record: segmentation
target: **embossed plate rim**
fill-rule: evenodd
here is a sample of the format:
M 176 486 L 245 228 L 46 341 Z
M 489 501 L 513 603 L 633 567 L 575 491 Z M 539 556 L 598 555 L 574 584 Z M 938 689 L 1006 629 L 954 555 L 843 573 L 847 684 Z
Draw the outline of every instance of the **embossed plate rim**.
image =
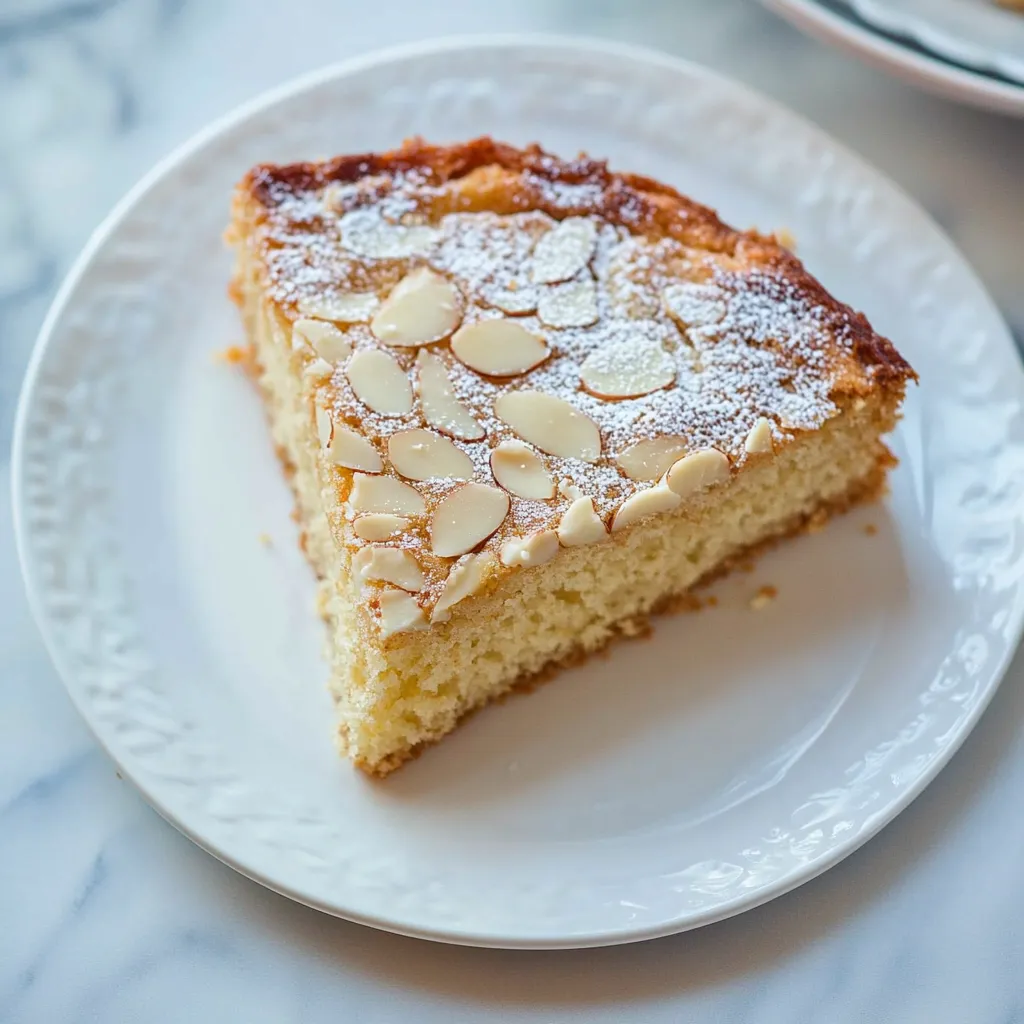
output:
M 262 884 L 307 905 L 366 924 L 410 935 L 469 945 L 528 948 L 579 947 L 635 941 L 699 927 L 759 905 L 815 877 L 858 848 L 908 805 L 944 766 L 982 714 L 1008 664 L 1024 621 L 1024 602 L 1018 574 L 1014 579 L 1014 597 L 1007 610 L 1009 619 L 1001 634 L 1009 637 L 994 664 L 986 667 L 984 688 L 936 759 L 879 812 L 868 819 L 848 840 L 759 888 L 702 910 L 680 913 L 672 920 L 654 927 L 619 927 L 587 932 L 551 933 L 522 927 L 515 935 L 487 928 L 424 922 L 387 906 L 371 914 L 352 909 L 334 893 L 327 896 L 255 868 L 237 848 L 226 846 L 169 805 L 143 769 L 137 778 L 132 760 L 92 717 L 87 696 L 76 680 L 76 669 L 51 624 L 44 601 L 45 581 L 41 579 L 25 514 L 25 479 L 27 435 L 36 387 L 50 346 L 70 300 L 92 262 L 137 203 L 168 174 L 183 165 L 226 130 L 237 127 L 254 114 L 327 81 L 355 76 L 366 69 L 472 48 L 543 50 L 546 56 L 602 58 L 657 66 L 667 74 L 709 83 L 729 97 L 741 99 L 750 110 L 767 110 L 826 148 L 905 207 L 906 216 L 932 233 L 933 241 L 977 294 L 977 300 L 990 324 L 1002 326 L 988 342 L 988 348 L 1002 344 L 1012 351 L 1012 342 L 993 305 L 951 243 L 900 190 L 833 141 L 779 105 L 698 66 L 635 47 L 553 37 L 511 36 L 440 40 L 400 47 L 348 61 L 303 77 L 263 95 L 210 126 L 164 160 L 127 194 L 93 235 L 62 286 L 45 321 L 27 373 L 17 416 L 12 467 L 15 526 L 20 557 L 32 609 L 51 655 L 77 707 L 109 754 L 163 816 L 207 851 Z M 1015 537 L 1020 533 L 1020 515 L 1014 517 Z

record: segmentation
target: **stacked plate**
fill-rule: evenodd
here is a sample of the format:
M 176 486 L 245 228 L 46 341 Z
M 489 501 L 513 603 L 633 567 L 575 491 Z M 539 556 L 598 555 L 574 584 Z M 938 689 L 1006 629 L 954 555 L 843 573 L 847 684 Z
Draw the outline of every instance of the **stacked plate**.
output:
M 769 6 L 808 33 L 840 46 L 936 94 L 995 111 L 1024 116 L 1024 11 L 1018 13 L 989 0 L 766 0 Z

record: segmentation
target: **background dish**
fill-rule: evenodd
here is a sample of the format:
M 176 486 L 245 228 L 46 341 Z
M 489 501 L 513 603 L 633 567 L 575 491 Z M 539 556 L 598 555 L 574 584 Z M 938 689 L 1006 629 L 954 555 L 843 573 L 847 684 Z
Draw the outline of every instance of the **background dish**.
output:
M 882 33 L 880 25 L 876 27 L 861 18 L 841 0 L 764 0 L 766 5 L 809 34 L 854 54 L 874 66 L 890 72 L 922 89 L 949 99 L 1005 114 L 1024 117 L 1024 86 L 999 75 L 952 63 L 940 54 L 915 43 L 912 36 L 904 39 Z M 998 11 L 1001 17 L 1015 17 L 1004 11 Z
M 259 101 L 193 143 L 135 190 L 94 240 L 59 297 L 33 361 L 19 421 L 14 477 L 22 556 L 36 613 L 73 698 L 117 761 L 168 818 L 227 862 L 296 899 L 370 924 L 452 941 L 509 946 L 588 945 L 642 938 L 704 924 L 771 898 L 830 866 L 888 822 L 939 770 L 980 715 L 1014 646 L 1020 622 L 1021 371 L 1004 325 L 963 261 L 924 215 L 881 177 L 794 116 L 698 68 L 624 48 L 509 41 L 432 45 L 348 63 Z M 412 125 L 438 139 L 484 131 L 567 151 L 582 147 L 666 179 L 720 208 L 729 221 L 793 228 L 811 268 L 894 337 L 928 383 L 912 399 L 896 446 L 903 460 L 889 513 L 874 513 L 880 536 L 867 540 L 856 517 L 767 561 L 762 571 L 783 595 L 761 618 L 738 599 L 700 621 L 675 619 L 655 637 L 472 725 L 384 789 L 363 786 L 336 760 L 326 732 L 316 623 L 306 624 L 311 583 L 292 544 L 287 496 L 267 447 L 258 403 L 246 384 L 209 361 L 235 328 L 222 293 L 228 262 L 217 246 L 229 186 L 251 162 L 391 145 Z M 563 730 L 574 686 L 592 690 L 597 717 Z M 694 683 L 677 686 L 681 652 Z M 261 554 L 261 531 L 279 542 Z
M 1024 15 L 999 7 L 990 0 L 846 0 L 862 19 L 884 31 L 907 38 L 953 62 L 1006 76 L 1024 84 Z

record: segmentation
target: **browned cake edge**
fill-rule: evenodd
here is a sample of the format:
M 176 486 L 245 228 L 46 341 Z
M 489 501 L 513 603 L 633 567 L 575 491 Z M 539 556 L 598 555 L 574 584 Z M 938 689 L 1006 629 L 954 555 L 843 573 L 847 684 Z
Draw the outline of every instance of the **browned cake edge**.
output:
M 416 171 L 430 184 L 438 185 L 495 167 L 520 176 L 516 195 L 494 196 L 502 211 L 539 210 L 559 219 L 571 216 L 596 215 L 635 233 L 671 237 L 687 245 L 736 256 L 751 266 L 773 271 L 824 312 L 825 326 L 847 339 L 861 368 L 869 372 L 873 385 L 901 388 L 917 375 L 889 340 L 875 332 L 865 316 L 833 297 L 776 238 L 753 231 L 738 231 L 721 221 L 715 211 L 699 204 L 669 186 L 641 175 L 609 171 L 607 163 L 582 154 L 571 160 L 562 159 L 533 144 L 520 149 L 484 136 L 461 144 L 433 146 L 416 137 L 391 152 L 341 156 L 321 162 L 258 165 L 247 174 L 237 189 L 242 196 L 249 195 L 263 208 L 271 211 L 287 197 L 322 188 L 331 183 L 349 183 L 374 175 L 390 176 Z M 553 191 L 551 185 L 595 187 L 566 194 Z M 851 380 L 849 393 L 864 393 Z M 600 198 L 587 200 L 596 190 Z

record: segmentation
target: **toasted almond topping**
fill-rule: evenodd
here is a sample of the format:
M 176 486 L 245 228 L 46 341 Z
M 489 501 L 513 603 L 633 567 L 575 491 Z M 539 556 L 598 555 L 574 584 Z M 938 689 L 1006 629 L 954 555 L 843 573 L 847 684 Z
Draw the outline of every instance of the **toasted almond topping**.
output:
M 346 368 L 348 380 L 357 398 L 375 412 L 387 416 L 405 415 L 412 410 L 412 391 L 407 375 L 391 355 L 379 349 L 361 349 L 352 356 Z
M 586 389 L 596 396 L 604 398 L 625 398 L 641 396 L 671 385 L 675 377 L 675 369 L 672 357 L 658 342 L 638 336 L 623 344 L 611 345 L 591 352 L 580 367 L 580 377 Z
M 555 531 L 547 530 L 522 538 L 511 539 L 502 545 L 499 558 L 503 565 L 510 567 L 531 567 L 543 564 L 551 560 L 559 551 L 559 540 Z
M 493 486 L 476 483 L 467 483 L 458 488 L 441 501 L 430 520 L 429 529 L 433 553 L 444 558 L 464 554 L 484 541 L 498 529 L 508 513 L 510 504 L 508 496 L 505 492 Z
M 418 370 L 417 389 L 426 421 L 437 430 L 460 439 L 477 440 L 485 436 L 485 432 L 466 406 L 456 398 L 444 363 L 435 355 L 422 350 L 417 355 L 416 365 Z
M 405 530 L 409 523 L 407 519 L 394 515 L 382 513 L 373 513 L 357 517 L 353 524 L 353 531 L 358 538 L 371 542 L 378 542 L 386 540 Z
M 508 440 L 500 443 L 492 452 L 490 458 L 491 470 L 497 482 L 510 493 L 527 499 L 544 500 L 554 496 L 555 486 L 553 478 L 546 468 L 543 459 L 527 445 L 518 441 Z
M 621 505 L 612 522 L 612 533 L 617 532 L 648 516 L 672 510 L 681 503 L 681 498 L 664 483 L 660 483 L 652 487 L 638 492 L 630 497 Z
M 395 433 L 388 439 L 388 453 L 393 466 L 404 477 L 417 481 L 441 478 L 449 478 L 461 480 L 471 480 L 474 473 L 473 463 L 468 455 L 445 437 L 426 429 L 412 429 Z
M 293 349 L 301 349 L 308 343 L 319 357 L 329 363 L 339 363 L 345 360 L 351 352 L 351 344 L 341 330 L 332 323 L 316 319 L 304 318 L 296 321 L 293 326 Z
M 333 426 L 330 414 L 323 406 L 317 405 L 315 409 L 316 422 L 319 441 L 322 448 L 326 448 L 329 446 L 333 432 Z
M 464 557 L 452 567 L 431 616 L 431 622 L 446 622 L 450 617 L 450 608 L 479 590 L 495 560 L 493 554 L 488 551 L 477 554 L 471 554 Z
M 569 217 L 556 224 L 554 228 L 539 239 L 534 250 L 533 259 L 533 279 L 535 283 L 547 284 L 569 280 L 587 265 L 594 251 L 597 237 L 597 228 L 592 220 L 581 217 Z
M 683 328 L 711 326 L 718 323 L 725 317 L 727 310 L 727 297 L 725 291 L 716 285 L 684 281 L 670 283 L 663 291 L 662 296 L 666 310 Z
M 666 474 L 666 484 L 672 491 L 684 498 L 729 479 L 730 465 L 728 458 L 721 452 L 713 448 L 705 448 L 694 452 L 677 461 Z
M 568 477 L 562 477 L 558 483 L 558 493 L 570 500 L 574 501 L 585 496 L 583 491 Z
M 491 376 L 506 377 L 521 374 L 540 364 L 550 353 L 544 341 L 511 319 L 495 318 L 464 325 L 455 332 L 451 343 L 452 351 L 460 361 L 477 372 Z
M 368 321 L 380 303 L 375 293 L 351 293 L 339 291 L 311 298 L 301 299 L 297 304 L 298 310 L 304 317 L 347 324 L 360 323 Z
M 639 481 L 651 481 L 659 479 L 686 451 L 687 445 L 685 438 L 675 436 L 664 436 L 634 443 L 622 451 L 616 459 L 617 463 L 631 479 Z
M 416 592 L 423 588 L 423 574 L 415 557 L 408 551 L 398 548 L 374 545 L 360 549 L 353 557 L 352 565 L 354 574 L 363 582 L 375 581 L 391 583 L 407 591 Z
M 537 308 L 538 296 L 537 289 L 531 284 L 517 284 L 514 288 L 511 283 L 503 288 L 488 287 L 482 290 L 480 298 L 482 304 L 499 310 L 507 315 L 518 316 L 533 313 Z
M 344 212 L 344 198 L 345 194 L 344 187 L 338 182 L 332 182 L 324 187 L 322 194 L 322 201 L 325 209 L 331 212 L 340 214 Z
M 595 511 L 593 501 L 590 497 L 582 496 L 576 498 L 562 516 L 557 529 L 557 535 L 561 544 L 566 547 L 582 546 L 598 542 L 607 537 L 607 531 L 602 521 Z
M 386 589 L 382 591 L 378 599 L 379 609 L 379 624 L 381 635 L 385 638 L 400 632 L 426 629 L 428 625 L 424 611 L 413 597 L 403 591 Z
M 319 378 L 330 376 L 333 372 L 333 365 L 320 357 L 316 357 L 305 367 L 304 374 L 310 377 Z
M 587 279 L 548 287 L 541 293 L 537 307 L 538 318 L 549 326 L 556 328 L 585 327 L 598 321 L 597 289 L 593 280 Z
M 350 508 L 357 513 L 385 513 L 403 516 L 423 516 L 426 511 L 425 503 L 419 492 L 412 487 L 392 477 L 384 476 L 366 476 L 357 472 L 354 477 L 353 487 L 349 499 Z
M 383 468 L 381 457 L 374 447 L 366 438 L 347 427 L 335 425 L 332 438 L 327 450 L 329 460 L 336 465 L 369 473 L 380 473 Z
M 357 209 L 345 213 L 340 220 L 341 240 L 344 247 L 360 255 L 375 259 L 399 259 L 427 253 L 439 236 L 438 230 L 426 225 L 409 225 L 393 224 L 383 220 L 377 212 L 365 209 Z
M 430 344 L 447 338 L 461 321 L 461 299 L 455 286 L 444 277 L 426 268 L 420 268 L 411 272 L 397 284 L 371 321 L 371 332 L 385 344 L 396 347 L 415 347 Z
M 773 452 L 773 441 L 771 423 L 764 417 L 760 417 L 748 434 L 744 444 L 744 449 L 748 454 L 769 453 Z
M 502 393 L 495 402 L 495 414 L 521 437 L 548 454 L 595 463 L 601 452 L 601 439 L 598 427 L 590 418 L 568 402 L 543 392 L 527 390 Z

